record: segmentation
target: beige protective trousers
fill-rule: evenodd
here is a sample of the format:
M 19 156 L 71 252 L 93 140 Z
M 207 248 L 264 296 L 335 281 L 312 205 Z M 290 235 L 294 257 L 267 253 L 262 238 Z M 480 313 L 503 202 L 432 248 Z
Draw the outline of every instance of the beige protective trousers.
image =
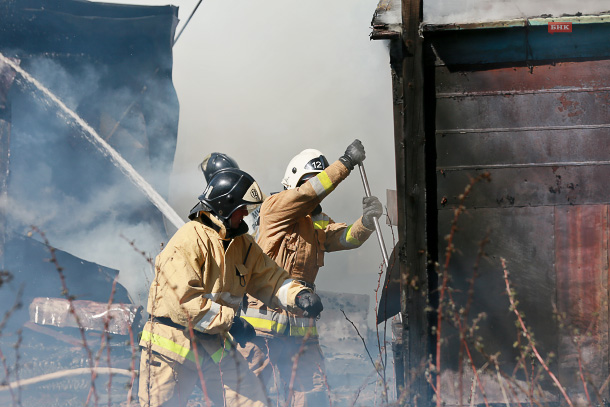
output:
M 205 356 L 200 368 L 203 379 L 202 381 L 195 363 L 181 364 L 172 359 L 154 352 L 143 349 L 140 363 L 139 398 L 141 407 L 185 407 L 190 396 L 196 385 L 203 389 L 204 399 L 200 401 L 201 405 L 207 406 L 205 396 L 207 392 L 211 406 L 218 407 L 224 406 L 231 407 L 268 407 L 269 405 L 262 382 L 249 369 L 247 363 L 240 353 L 230 350 L 217 365 L 209 356 Z M 205 351 L 201 349 L 198 355 L 205 355 Z
M 306 339 L 293 336 L 267 337 L 257 336 L 244 347 L 238 347 L 239 351 L 246 359 L 250 369 L 279 395 L 280 399 L 286 400 L 290 398 L 289 407 L 323 407 L 329 405 L 328 393 L 323 372 L 325 372 L 324 359 L 317 337 Z

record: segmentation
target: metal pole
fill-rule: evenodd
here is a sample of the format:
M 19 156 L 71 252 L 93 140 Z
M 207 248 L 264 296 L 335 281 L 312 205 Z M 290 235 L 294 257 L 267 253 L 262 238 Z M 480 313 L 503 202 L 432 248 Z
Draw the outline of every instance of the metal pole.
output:
M 377 218 L 374 218 L 374 224 L 378 240 L 386 268 L 389 267 L 389 263 L 388 256 L 378 220 Z M 359 166 L 359 170 L 363 184 L 365 192 L 366 197 L 370 197 L 371 194 L 368 181 L 364 167 L 362 163 Z
M 173 42 L 173 46 L 177 42 L 181 35 L 193 16 L 202 2 L 202 0 L 199 0 L 194 9 L 193 10 L 185 23 L 182 28 L 176 36 Z

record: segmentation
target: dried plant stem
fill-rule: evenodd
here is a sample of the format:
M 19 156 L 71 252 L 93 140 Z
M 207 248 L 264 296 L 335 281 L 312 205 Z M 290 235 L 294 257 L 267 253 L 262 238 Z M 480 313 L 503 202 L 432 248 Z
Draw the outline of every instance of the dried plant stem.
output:
M 465 188 L 464 192 L 458 196 L 459 205 L 454 211 L 454 216 L 452 221 L 449 235 L 447 239 L 447 247 L 445 253 L 445 260 L 441 276 L 441 288 L 440 286 L 437 314 L 436 337 L 436 386 L 434 386 L 436 396 L 436 406 L 441 407 L 443 403 L 441 396 L 441 356 L 442 334 L 443 308 L 443 303 L 448 290 L 449 274 L 449 266 L 452 255 L 455 249 L 453 241 L 457 230 L 457 223 L 460 216 L 465 210 L 463 203 L 471 191 L 473 186 L 478 182 L 482 180 L 490 180 L 490 175 L 486 172 L 471 180 Z
M 132 353 L 131 362 L 130 360 L 131 378 L 130 385 L 127 396 L 127 407 L 131 407 L 132 394 L 135 381 L 137 375 L 137 371 L 135 365 L 137 350 L 134 340 L 133 330 L 130 324 L 128 327 L 129 338 L 129 342 Z
M 383 383 L 384 387 L 384 392 L 385 396 L 384 399 L 387 403 L 387 384 L 384 376 L 380 371 L 381 369 L 375 364 L 364 339 L 360 333 L 358 329 L 352 321 L 348 318 L 343 309 L 339 309 L 343 314 L 345 318 L 355 329 L 357 334 L 361 340 L 372 364 Z
M 294 359 L 291 374 L 291 379 L 290 379 L 288 395 L 286 402 L 286 406 L 292 405 L 292 400 L 294 393 L 294 385 L 296 378 L 296 374 L 298 366 L 299 358 L 303 353 L 305 349 L 306 343 L 310 336 L 309 332 L 307 332 L 303 339 L 300 347 L 298 352 L 294 357 Z
M 15 395 L 12 389 L 16 387 L 20 384 L 18 382 L 17 385 L 12 385 L 14 384 L 10 383 L 7 385 L 0 386 L 0 391 L 9 390 L 10 394 L 12 400 L 14 405 L 17 404 L 17 400 Z M 8 380 L 10 374 L 9 371 L 8 367 L 6 363 L 6 358 L 0 348 L 0 360 L 1 360 L 6 379 Z
M 327 377 L 324 371 L 321 367 L 320 364 L 317 364 L 318 369 L 321 375 L 323 380 L 323 384 L 325 385 L 327 392 L 327 393 L 329 400 L 329 407 L 333 407 L 332 406 L 331 389 L 328 383 Z
M 271 358 L 272 357 L 268 357 L 269 365 L 271 366 L 273 377 L 274 383 L 275 383 L 277 399 L 276 397 L 276 406 L 279 407 L 280 395 L 280 385 L 279 372 L 277 372 L 277 367 L 272 363 Z M 270 350 L 268 340 L 269 339 L 265 338 L 265 344 L 267 351 L 266 355 L 270 356 Z
M 69 311 L 76 323 L 78 327 L 83 345 L 87 355 L 90 367 L 91 377 L 91 391 L 94 397 L 94 403 L 96 407 L 98 405 L 99 397 L 96 390 L 95 383 L 96 372 L 94 362 L 93 354 L 87 343 L 85 330 L 78 316 L 74 307 L 74 297 L 69 294 L 63 270 L 58 261 L 55 252 L 55 248 L 51 246 L 44 232 L 35 226 L 31 226 L 31 230 L 30 235 L 34 232 L 38 234 L 43 240 L 44 244 L 51 256 L 49 260 L 55 267 L 58 273 L 61 283 L 62 289 L 62 293 L 69 302 Z M 84 405 L 87 406 L 88 402 Z
M 14 305 L 8 310 L 6 312 L 0 325 L 0 334 L 3 331 L 8 321 L 12 315 L 16 310 L 21 308 L 22 304 L 21 302 L 21 298 L 23 294 L 23 285 L 19 290 L 16 297 Z M 5 375 L 6 381 L 10 380 L 9 379 L 10 373 L 9 368 L 6 362 L 6 358 L 0 348 L 0 359 Z M 14 405 L 19 404 L 17 396 L 13 393 L 13 389 L 9 386 L 9 391 Z M 2 390 L 4 386 L 0 386 L 0 390 Z
M 504 401 L 506 405 L 506 407 L 510 407 L 510 403 L 507 396 L 503 381 L 502 375 L 500 373 L 499 367 L 497 363 L 494 363 L 497 375 L 499 385 L 500 385 L 501 390 Z
M 532 351 L 539 362 L 560 391 L 569 406 L 573 407 L 573 404 L 566 392 L 566 391 L 555 375 L 551 372 L 544 360 L 539 353 L 523 320 L 516 306 L 513 293 L 512 295 L 509 279 L 509 273 L 506 266 L 506 258 L 501 258 L 506 288 L 511 307 L 516 316 L 523 333 L 527 338 Z

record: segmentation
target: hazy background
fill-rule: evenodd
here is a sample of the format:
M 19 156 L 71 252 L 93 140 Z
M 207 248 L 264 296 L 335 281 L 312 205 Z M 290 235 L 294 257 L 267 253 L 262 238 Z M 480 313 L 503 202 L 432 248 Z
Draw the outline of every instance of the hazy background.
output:
M 241 168 L 252 174 L 266 193 L 279 191 L 286 166 L 291 158 L 305 148 L 319 148 L 332 163 L 356 137 L 362 141 L 368 154 L 365 164 L 372 191 L 385 204 L 386 189 L 395 189 L 391 81 L 387 43 L 369 39 L 371 21 L 378 0 L 355 0 L 294 2 L 282 0 L 268 0 L 264 2 L 204 0 L 174 48 L 173 80 L 180 103 L 178 143 L 171 180 L 169 202 L 180 215 L 186 215 L 205 185 L 203 176 L 197 167 L 204 156 L 213 151 L 225 152 L 237 160 Z M 376 238 L 372 236 L 360 250 L 328 254 L 317 280 L 318 286 L 323 290 L 370 294 L 371 298 L 369 319 L 373 325 L 374 292 L 382 259 Z M 324 211 L 336 221 L 351 223 L 361 216 L 363 189 L 359 174 L 356 170 L 344 183 L 323 202 Z M 172 3 L 179 7 L 179 31 L 197 3 L 192 0 Z M 129 288 L 146 286 L 131 279 L 126 270 L 121 270 L 122 279 Z M 167 1 L 134 0 L 117 2 L 135 4 L 166 5 Z M 391 250 L 392 236 L 390 228 L 382 221 L 387 247 Z

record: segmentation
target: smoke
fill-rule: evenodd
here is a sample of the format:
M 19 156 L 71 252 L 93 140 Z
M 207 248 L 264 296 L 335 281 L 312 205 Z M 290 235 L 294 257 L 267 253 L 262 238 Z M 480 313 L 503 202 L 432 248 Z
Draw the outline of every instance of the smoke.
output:
M 160 213 L 155 210 L 144 196 L 105 155 L 82 136 L 83 129 L 76 125 L 35 88 L 20 78 L 13 86 L 12 106 L 11 171 L 9 181 L 9 198 L 3 203 L 11 230 L 24 235 L 33 224 L 44 232 L 53 246 L 86 260 L 120 270 L 120 281 L 129 291 L 133 301 L 137 304 L 145 303 L 148 283 L 152 278 L 152 267 L 148 258 L 135 250 L 143 251 L 153 257 L 167 238 Z M 125 88 L 108 90 L 100 86 L 105 74 L 104 69 L 85 63 L 67 67 L 54 60 L 34 57 L 26 62 L 28 71 L 73 110 L 79 110 L 92 124 L 104 129 L 115 129 L 108 141 L 125 153 L 125 158 L 156 184 L 168 177 L 149 162 L 144 112 L 136 109 L 136 113 L 124 117 L 125 106 L 131 106 L 138 97 L 138 93 Z M 162 130 L 166 123 L 156 123 Z M 152 212 L 154 219 L 148 217 Z M 122 118 L 120 125 L 115 125 Z
M 437 0 L 424 1 L 424 22 L 430 24 L 464 23 L 497 21 L 509 19 L 535 17 L 543 15 L 558 17 L 564 14 L 574 15 L 578 13 L 587 14 L 597 14 L 610 10 L 609 5 L 598 0 L 585 0 L 581 1 L 567 0 L 552 0 L 540 1 L 518 0 L 467 0 L 463 2 L 450 2 Z
M 186 215 L 205 186 L 205 180 L 197 167 L 204 156 L 213 151 L 224 152 L 236 159 L 240 167 L 252 175 L 267 194 L 281 190 L 281 180 L 289 160 L 305 148 L 319 148 L 332 163 L 356 137 L 362 141 L 368 154 L 365 164 L 372 192 L 385 204 L 386 189 L 395 189 L 395 178 L 391 79 L 387 46 L 384 41 L 370 41 L 370 25 L 378 0 L 343 0 L 330 2 L 319 0 L 298 3 L 281 0 L 258 2 L 239 0 L 234 2 L 204 1 L 174 47 L 173 81 L 180 103 L 179 134 L 170 187 L 170 202 L 180 215 Z M 360 249 L 327 254 L 316 283 L 323 290 L 371 295 L 368 323 L 374 327 L 374 299 L 382 257 L 374 235 Z M 361 216 L 364 192 L 359 174 L 355 171 L 322 204 L 324 211 L 336 221 L 350 224 Z M 197 3 L 193 1 L 179 3 L 180 29 Z M 380 219 L 388 250 L 392 249 L 392 230 Z M 123 3 L 157 5 L 168 4 L 160 0 L 131 0 Z

